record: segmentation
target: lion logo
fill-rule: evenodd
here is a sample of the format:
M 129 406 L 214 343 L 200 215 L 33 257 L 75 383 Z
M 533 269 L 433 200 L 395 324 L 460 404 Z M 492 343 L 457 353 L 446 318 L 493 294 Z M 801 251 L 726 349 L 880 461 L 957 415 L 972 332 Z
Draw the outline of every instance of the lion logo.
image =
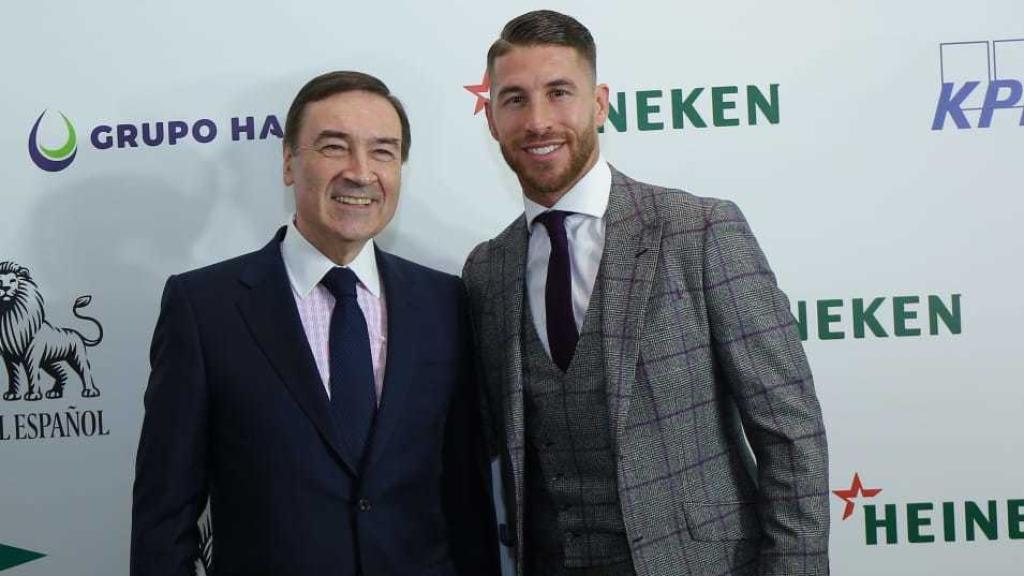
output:
M 72 370 L 82 382 L 82 397 L 89 398 L 99 397 L 100 393 L 94 383 L 85 348 L 98 345 L 103 339 L 103 326 L 96 320 L 79 312 L 91 303 L 91 296 L 81 296 L 75 301 L 72 311 L 77 318 L 93 323 L 98 330 L 98 336 L 91 341 L 74 329 L 55 327 L 46 321 L 43 298 L 28 269 L 11 262 L 0 262 L 0 351 L 8 374 L 9 386 L 2 396 L 6 401 L 19 400 L 36 401 L 43 397 L 41 391 L 44 372 L 53 378 L 55 384 L 44 394 L 49 400 L 62 398 Z

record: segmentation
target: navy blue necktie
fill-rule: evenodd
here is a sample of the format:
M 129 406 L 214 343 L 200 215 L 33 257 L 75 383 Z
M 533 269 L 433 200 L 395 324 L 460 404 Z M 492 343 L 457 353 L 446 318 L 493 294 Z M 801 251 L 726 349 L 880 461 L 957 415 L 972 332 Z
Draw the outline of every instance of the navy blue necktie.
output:
M 357 276 L 348 268 L 335 267 L 327 273 L 321 282 L 332 294 L 336 301 L 331 317 L 329 336 L 331 404 L 339 430 L 355 461 L 361 461 L 369 437 L 376 408 L 376 394 L 370 350 L 370 344 L 366 321 L 356 299 Z
M 566 217 L 573 213 L 562 211 L 547 211 L 535 218 L 544 225 L 547 230 L 551 246 L 551 253 L 549 258 L 545 291 L 546 328 L 552 360 L 563 372 L 567 370 L 574 354 L 578 339 L 578 332 L 574 316 L 571 289 L 571 275 L 567 236 L 564 224 Z

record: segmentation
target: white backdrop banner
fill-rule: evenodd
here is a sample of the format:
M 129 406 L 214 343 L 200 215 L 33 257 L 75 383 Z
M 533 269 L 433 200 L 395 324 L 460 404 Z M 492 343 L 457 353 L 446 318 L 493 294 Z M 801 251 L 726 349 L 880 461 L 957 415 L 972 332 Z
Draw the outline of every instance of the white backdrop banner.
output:
M 742 0 L 726 3 L 556 1 L 546 6 L 573 14 L 592 30 L 599 48 L 599 80 L 610 84 L 612 113 L 600 139 L 605 158 L 634 178 L 738 202 L 757 234 L 799 319 L 826 419 L 831 455 L 833 573 L 837 575 L 1018 575 L 1024 554 L 1024 445 L 1019 423 L 1024 407 L 1023 301 L 1021 160 L 1024 138 L 1024 6 L 1019 0 L 989 0 L 971 5 L 947 0 L 829 2 Z M 412 122 L 412 146 L 399 211 L 380 241 L 384 249 L 457 274 L 471 246 L 494 235 L 523 209 L 516 181 L 491 138 L 483 114 L 485 51 L 507 19 L 540 5 L 512 0 L 494 8 L 478 2 L 182 2 L 113 1 L 12 3 L 0 23 L 0 49 L 5 56 L 0 130 L 0 310 L 20 271 L 22 289 L 42 296 L 42 328 L 0 334 L 0 571 L 16 576 L 127 574 L 133 465 L 148 369 L 148 348 L 166 276 L 260 248 L 294 209 L 281 177 L 281 138 L 286 108 L 302 83 L 325 70 L 358 69 L 380 76 L 405 103 Z M 52 342 L 43 366 L 27 366 L 12 352 L 14 339 Z M 28 381 L 42 369 L 39 389 L 9 384 Z

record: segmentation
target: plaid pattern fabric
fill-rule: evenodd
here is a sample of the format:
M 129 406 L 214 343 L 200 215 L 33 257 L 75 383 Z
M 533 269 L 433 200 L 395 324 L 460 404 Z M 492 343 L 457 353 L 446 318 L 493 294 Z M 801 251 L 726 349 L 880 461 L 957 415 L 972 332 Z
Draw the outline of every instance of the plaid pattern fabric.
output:
M 613 565 L 630 559 L 630 550 L 622 518 L 615 473 L 616 468 L 608 417 L 600 324 L 602 282 L 598 274 L 574 354 L 567 372 L 563 373 L 544 349 L 534 326 L 529 299 L 525 299 L 522 336 L 527 448 L 525 471 L 527 487 L 524 536 L 530 574 L 561 575 L 566 567 L 591 567 Z M 632 576 L 632 570 L 615 573 Z
M 604 291 L 601 327 L 610 422 L 616 454 L 619 494 L 637 576 L 820 575 L 828 573 L 828 470 L 825 434 L 812 379 L 789 305 L 740 210 L 732 203 L 639 183 L 614 170 L 603 259 Z M 494 239 L 475 247 L 463 269 L 477 338 L 489 448 L 502 456 L 506 499 L 517 542 L 522 542 L 524 431 L 521 331 L 527 230 L 521 217 Z M 522 546 L 518 546 L 518 573 L 523 575 Z

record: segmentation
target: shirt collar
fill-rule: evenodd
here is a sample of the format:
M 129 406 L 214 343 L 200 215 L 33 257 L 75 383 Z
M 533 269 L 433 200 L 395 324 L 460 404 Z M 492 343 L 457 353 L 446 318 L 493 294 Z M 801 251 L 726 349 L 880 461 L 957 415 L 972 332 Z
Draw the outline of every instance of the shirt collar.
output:
M 549 210 L 562 210 L 594 217 L 599 219 L 603 218 L 609 202 L 610 190 L 612 178 L 610 167 L 600 155 L 595 165 Z M 528 229 L 531 227 L 536 217 L 550 209 L 531 200 L 524 195 L 525 215 Z
M 290 282 L 293 288 L 303 299 L 309 296 L 313 289 L 336 264 L 309 242 L 299 231 L 291 218 L 287 226 L 287 231 L 281 245 L 281 253 Z M 371 238 L 347 267 L 353 271 L 362 285 L 375 297 L 380 297 L 380 283 L 373 240 Z

